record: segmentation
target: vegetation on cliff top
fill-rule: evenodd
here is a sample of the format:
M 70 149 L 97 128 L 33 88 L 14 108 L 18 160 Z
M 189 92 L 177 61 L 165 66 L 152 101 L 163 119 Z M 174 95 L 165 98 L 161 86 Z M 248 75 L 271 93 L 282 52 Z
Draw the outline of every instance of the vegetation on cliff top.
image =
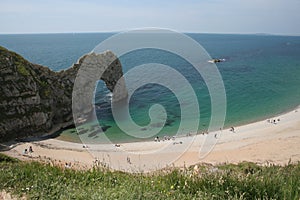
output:
M 168 172 L 159 172 L 150 175 L 140 174 L 131 174 L 120 172 L 112 172 L 106 169 L 96 169 L 88 171 L 77 171 L 70 169 L 62 169 L 35 162 L 22 162 L 5 156 L 0 154 L 0 190 L 5 190 L 19 196 L 26 196 L 31 199 L 300 199 L 300 163 L 296 164 L 290 164 L 283 167 L 277 166 L 262 167 L 251 163 L 242 163 L 238 165 L 223 165 L 215 167 L 209 166 L 201 166 L 196 174 L 192 168 L 182 170 L 174 169 Z

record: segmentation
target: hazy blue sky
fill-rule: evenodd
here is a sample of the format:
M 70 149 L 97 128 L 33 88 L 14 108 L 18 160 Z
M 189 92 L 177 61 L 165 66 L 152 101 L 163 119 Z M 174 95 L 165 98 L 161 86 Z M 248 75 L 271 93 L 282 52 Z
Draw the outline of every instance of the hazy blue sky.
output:
M 168 28 L 182 32 L 237 33 L 266 33 L 292 35 L 300 35 L 300 0 L 180 0 L 114 0 L 35 0 L 0 0 L 0 33 L 37 33 L 70 32 L 100 32 L 121 31 L 144 27 L 153 27 Z

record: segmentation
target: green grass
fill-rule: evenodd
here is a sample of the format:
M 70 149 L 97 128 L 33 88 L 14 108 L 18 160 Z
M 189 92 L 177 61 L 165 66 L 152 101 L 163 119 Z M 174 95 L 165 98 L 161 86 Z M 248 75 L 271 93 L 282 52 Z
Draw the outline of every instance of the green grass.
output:
M 296 164 L 290 164 L 284 167 L 276 166 L 264 167 L 258 166 L 252 163 L 242 163 L 238 165 L 222 165 L 217 167 L 207 166 L 200 166 L 200 173 L 193 173 L 193 168 L 183 170 L 175 169 L 168 172 L 158 172 L 154 174 L 131 174 L 120 172 L 112 172 L 106 169 L 97 169 L 86 171 L 65 170 L 36 162 L 22 162 L 0 154 L 0 190 L 5 190 L 19 196 L 25 195 L 30 199 L 298 199 L 300 198 L 300 163 Z

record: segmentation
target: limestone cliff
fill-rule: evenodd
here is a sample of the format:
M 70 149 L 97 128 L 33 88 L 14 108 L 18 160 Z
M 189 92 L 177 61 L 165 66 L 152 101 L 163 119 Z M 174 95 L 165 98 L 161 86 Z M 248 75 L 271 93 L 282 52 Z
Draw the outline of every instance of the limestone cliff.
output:
M 35 64 L 29 62 L 19 55 L 0 46 L 0 142 L 3 141 L 31 136 L 37 136 L 46 134 L 56 129 L 73 124 L 72 107 L 72 94 L 74 82 L 78 71 L 86 58 L 90 56 L 95 57 L 97 54 L 89 54 L 82 57 L 78 62 L 68 69 L 57 72 L 52 71 L 48 68 Z M 123 74 L 121 64 L 111 51 L 100 54 L 102 61 L 106 59 L 109 60 L 105 63 L 111 63 L 101 78 L 104 80 L 108 88 L 113 91 L 115 85 Z M 125 93 L 122 98 L 127 95 Z

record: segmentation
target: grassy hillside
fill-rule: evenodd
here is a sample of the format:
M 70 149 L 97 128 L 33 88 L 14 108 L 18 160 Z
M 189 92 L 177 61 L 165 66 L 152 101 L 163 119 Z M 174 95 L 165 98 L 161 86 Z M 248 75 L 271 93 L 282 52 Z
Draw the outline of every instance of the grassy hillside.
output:
M 62 169 L 45 165 L 35 162 L 22 162 L 5 156 L 0 153 L 0 190 L 4 190 L 20 196 L 24 195 L 31 199 L 298 199 L 300 198 L 300 163 L 296 164 L 290 164 L 284 167 L 275 166 L 265 167 L 261 167 L 251 163 L 242 163 L 238 165 L 222 165 L 217 167 L 209 166 L 200 166 L 197 171 L 193 168 L 182 170 L 175 169 L 167 172 L 159 172 L 150 175 L 134 174 L 130 174 L 119 172 L 113 172 L 103 169 L 96 169 L 88 171 L 77 171 L 69 169 Z

